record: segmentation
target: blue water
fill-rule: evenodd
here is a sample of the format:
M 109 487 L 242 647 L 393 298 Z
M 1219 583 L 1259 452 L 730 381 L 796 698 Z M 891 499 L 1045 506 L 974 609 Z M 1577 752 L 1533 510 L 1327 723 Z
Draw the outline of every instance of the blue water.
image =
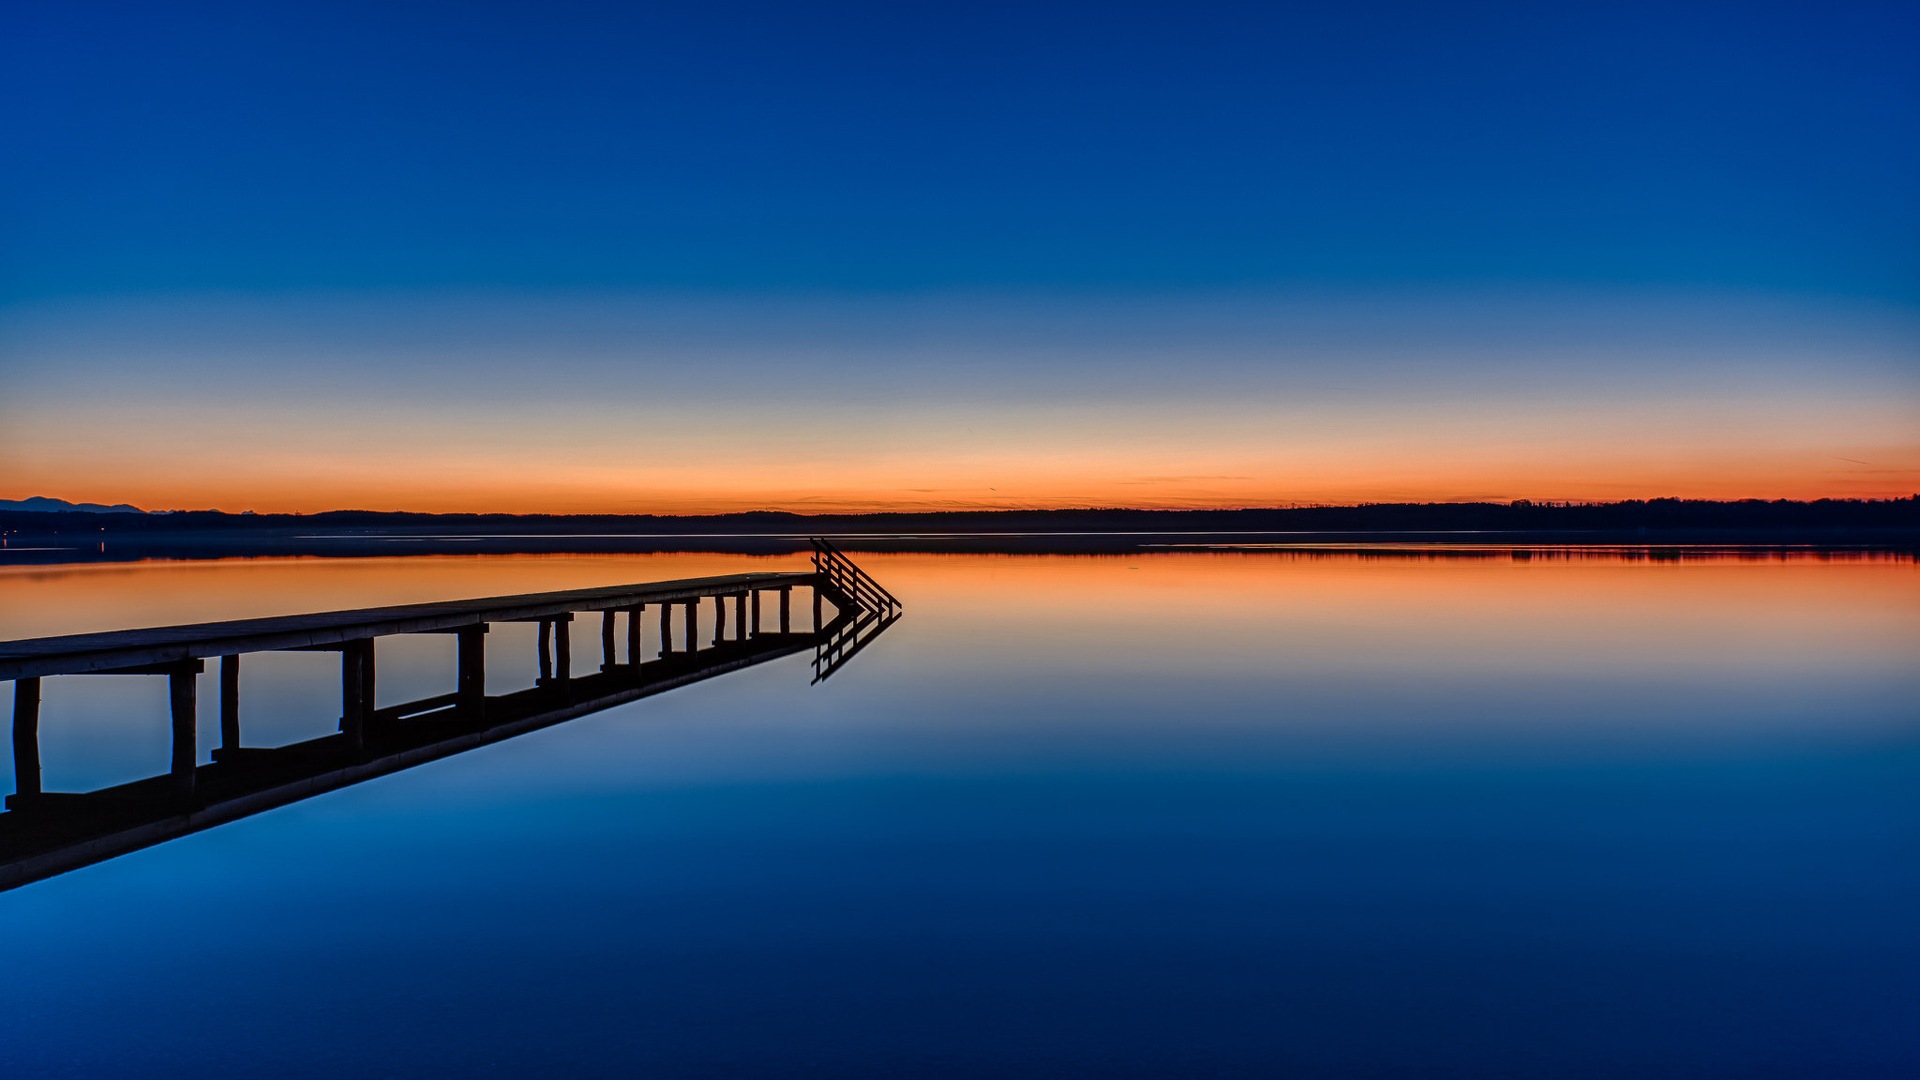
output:
M 779 661 L 202 833 L 0 895 L 0 1076 L 371 1075 L 1920 1076 L 1920 583 L 1911 564 L 1544 567 L 1234 561 L 1168 554 L 1140 560 L 863 559 L 908 604 L 908 616 L 832 680 L 810 689 L 805 658 Z M 127 754 L 127 681 L 93 679 L 48 706 L 48 719 L 96 729 L 100 762 Z M 250 687 L 266 717 L 309 707 L 311 671 Z M 89 777 L 85 747 L 67 747 L 66 774 Z M 66 585 L 20 582 L 38 603 Z

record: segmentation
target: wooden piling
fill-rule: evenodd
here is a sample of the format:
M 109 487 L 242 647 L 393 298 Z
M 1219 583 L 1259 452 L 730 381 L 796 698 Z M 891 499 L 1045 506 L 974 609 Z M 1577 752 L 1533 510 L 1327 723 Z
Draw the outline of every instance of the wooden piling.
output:
M 364 747 L 368 720 L 373 708 L 374 691 L 373 678 L 373 638 L 345 642 L 341 650 L 342 664 L 342 707 L 341 730 L 350 749 L 358 751 Z
M 485 708 L 485 636 L 489 628 L 484 624 L 457 630 L 456 692 L 458 696 L 458 706 L 463 716 L 470 721 L 482 719 Z
M 12 739 L 16 795 L 26 799 L 41 793 L 41 771 L 38 732 L 39 709 L 41 696 L 41 680 L 36 677 L 17 679 L 14 684 Z
M 175 795 L 190 796 L 194 789 L 197 761 L 197 671 L 200 665 L 197 661 L 189 669 L 174 671 L 168 675 L 172 732 L 171 763 L 171 785 Z
M 241 745 L 239 714 L 239 684 L 240 658 L 237 654 L 221 656 L 219 670 L 220 748 L 228 750 L 238 749 Z

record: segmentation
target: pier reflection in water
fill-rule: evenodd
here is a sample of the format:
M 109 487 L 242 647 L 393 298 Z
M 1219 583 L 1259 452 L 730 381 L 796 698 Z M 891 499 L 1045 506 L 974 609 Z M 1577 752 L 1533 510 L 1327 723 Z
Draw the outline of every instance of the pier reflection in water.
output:
M 824 540 L 814 540 L 814 568 L 807 573 L 759 573 L 592 589 L 6 642 L 0 642 L 0 677 L 15 681 L 12 734 L 15 788 L 0 819 L 0 891 L 250 815 L 812 648 L 815 684 L 829 677 L 901 616 L 899 601 Z M 168 679 L 172 756 L 169 772 L 88 792 L 49 792 L 41 784 L 39 714 L 43 678 L 75 675 L 156 676 Z M 341 708 L 337 732 L 275 748 L 244 746 L 239 681 L 241 656 L 274 651 L 320 651 L 340 654 Z M 377 643 L 383 637 L 445 633 L 458 641 L 455 690 L 383 708 L 376 707 Z M 486 692 L 486 636 L 492 623 L 527 622 L 537 625 L 538 676 L 532 686 L 500 695 Z M 198 679 L 209 657 L 218 657 L 220 740 L 209 764 L 198 763 Z M 570 625 L 581 611 L 600 614 L 600 664 L 592 673 L 574 672 Z M 797 588 L 812 598 L 809 629 L 794 629 L 793 595 Z M 644 629 L 649 611 L 657 614 L 657 652 L 648 657 Z M 711 600 L 711 639 L 701 633 L 699 610 Z

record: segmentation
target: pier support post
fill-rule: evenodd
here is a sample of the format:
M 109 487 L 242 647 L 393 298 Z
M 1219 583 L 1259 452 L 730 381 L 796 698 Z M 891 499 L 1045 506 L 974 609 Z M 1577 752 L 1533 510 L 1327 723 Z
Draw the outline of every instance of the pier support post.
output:
M 168 676 L 169 682 L 172 735 L 171 758 L 171 786 L 177 796 L 193 795 L 197 760 L 197 670 L 200 665 L 196 661 L 190 669 L 172 671 Z
M 782 586 L 779 591 L 779 633 L 784 634 L 790 633 L 791 623 L 791 586 Z
M 350 749 L 356 752 L 364 748 L 366 731 L 374 707 L 375 691 L 374 640 L 367 638 L 345 642 L 342 651 L 342 709 L 341 730 Z
M 14 763 L 16 797 L 23 801 L 41 794 L 41 771 L 38 732 L 41 680 L 36 677 L 15 680 L 12 727 L 12 744 Z
M 461 628 L 456 633 L 457 660 L 456 689 L 459 711 L 468 721 L 477 721 L 483 717 L 485 704 L 485 636 L 489 627 L 482 625 Z
M 219 700 L 221 740 L 220 745 L 223 750 L 239 749 L 241 742 L 239 715 L 239 681 L 240 659 L 238 654 L 221 656 L 219 668 Z
M 538 681 L 542 684 L 556 681 L 565 682 L 571 679 L 570 623 L 573 617 L 570 612 L 561 615 L 536 618 L 539 671 Z
M 610 670 L 615 667 L 617 662 L 615 625 L 617 613 L 614 609 L 603 610 L 601 625 L 602 671 Z

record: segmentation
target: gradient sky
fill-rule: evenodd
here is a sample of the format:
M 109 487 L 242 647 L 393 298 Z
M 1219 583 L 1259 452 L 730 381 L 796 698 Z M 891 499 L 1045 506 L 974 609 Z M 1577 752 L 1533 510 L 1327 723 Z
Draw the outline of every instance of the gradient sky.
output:
M 1389 499 L 1888 496 L 1920 491 L 1920 19 L 1912 4 L 1226 5 L 63 4 L 26 1 L 0 19 L 0 459 L 0 492 L 169 507 L 608 511 L 1068 505 L 1264 505 Z

